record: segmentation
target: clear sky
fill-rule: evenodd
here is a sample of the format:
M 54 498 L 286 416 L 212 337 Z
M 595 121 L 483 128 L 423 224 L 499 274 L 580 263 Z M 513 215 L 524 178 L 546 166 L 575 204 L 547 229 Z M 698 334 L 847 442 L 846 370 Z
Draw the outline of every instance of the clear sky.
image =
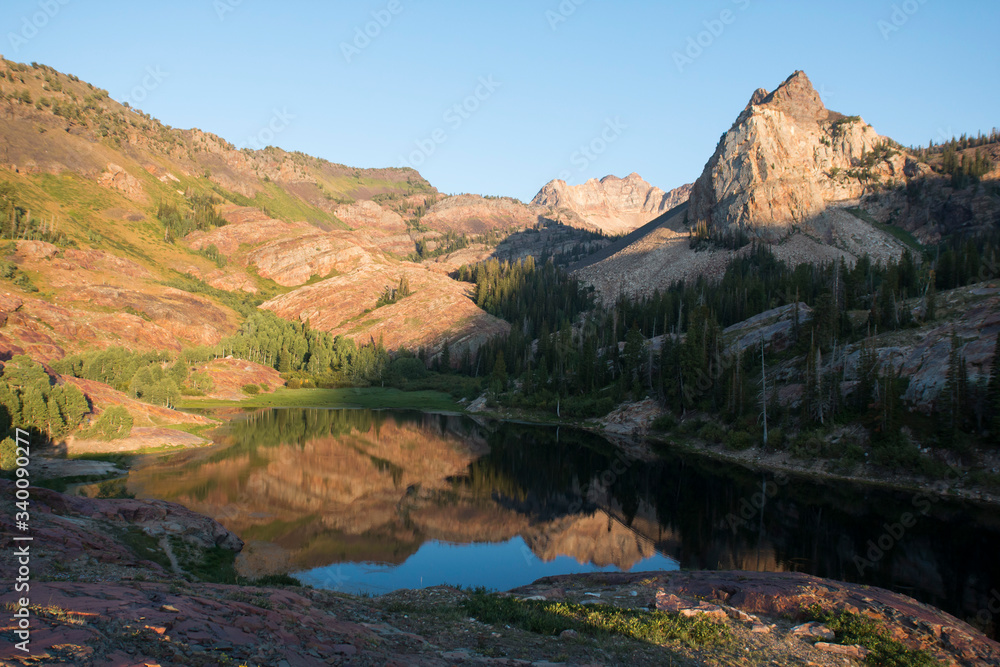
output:
M 545 182 L 560 176 L 574 184 L 609 174 L 624 176 L 634 171 L 665 190 L 696 179 L 721 136 L 758 86 L 772 89 L 798 68 L 805 71 L 830 108 L 862 116 L 880 132 L 907 145 L 1000 126 L 1000 1 L 984 0 L 844 0 L 835 3 L 782 0 L 715 0 L 682 3 L 629 0 L 526 0 L 447 2 L 436 0 L 284 1 L 246 0 L 4 0 L 0 5 L 0 52 L 10 60 L 45 63 L 97 85 L 177 128 L 199 127 L 246 147 L 259 140 L 357 167 L 414 166 L 441 191 L 506 195 L 529 200 Z

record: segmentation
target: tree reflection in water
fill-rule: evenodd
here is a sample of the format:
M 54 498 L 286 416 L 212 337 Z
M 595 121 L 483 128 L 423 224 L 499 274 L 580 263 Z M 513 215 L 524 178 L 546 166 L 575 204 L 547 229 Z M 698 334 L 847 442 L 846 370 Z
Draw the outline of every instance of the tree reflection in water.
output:
M 829 578 L 873 584 L 904 592 L 971 620 L 1000 585 L 1000 513 L 959 501 L 915 501 L 915 494 L 804 478 L 783 479 L 701 457 L 664 452 L 658 462 L 631 462 L 600 436 L 586 432 L 514 423 L 481 424 L 464 417 L 388 411 L 283 409 L 256 411 L 230 423 L 211 448 L 148 458 L 133 470 L 128 487 L 139 496 L 169 499 L 216 518 L 248 542 L 276 545 L 298 571 L 341 563 L 403 563 L 428 542 L 495 545 L 507 554 L 515 538 L 543 563 L 563 557 L 598 568 L 630 569 L 647 559 L 666 556 L 683 568 L 803 571 Z M 895 526 L 908 511 L 917 523 L 899 533 Z M 487 570 L 482 584 L 491 585 Z

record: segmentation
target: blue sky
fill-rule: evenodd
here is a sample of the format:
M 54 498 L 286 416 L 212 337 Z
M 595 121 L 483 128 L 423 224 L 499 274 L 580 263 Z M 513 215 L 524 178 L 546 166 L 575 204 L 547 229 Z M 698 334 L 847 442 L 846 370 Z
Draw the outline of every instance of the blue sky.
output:
M 847 0 L 833 4 L 782 0 L 716 0 L 683 3 L 628 0 L 554 0 L 456 3 L 431 0 L 298 1 L 228 0 L 121 1 L 117 0 L 5 0 L 0 7 L 0 50 L 7 59 L 48 64 L 108 90 L 116 100 L 143 99 L 135 105 L 175 127 L 202 127 L 243 147 L 256 138 L 271 139 L 266 129 L 277 114 L 284 117 L 271 143 L 357 167 L 414 166 L 441 191 L 506 195 L 528 200 L 550 179 L 563 176 L 573 184 L 604 175 L 636 172 L 666 190 L 696 178 L 717 142 L 757 87 L 774 88 L 796 69 L 804 69 L 831 109 L 861 115 L 881 133 L 908 144 L 1000 126 L 1000 39 L 1000 4 L 992 0 Z M 366 27 L 372 38 L 356 38 Z

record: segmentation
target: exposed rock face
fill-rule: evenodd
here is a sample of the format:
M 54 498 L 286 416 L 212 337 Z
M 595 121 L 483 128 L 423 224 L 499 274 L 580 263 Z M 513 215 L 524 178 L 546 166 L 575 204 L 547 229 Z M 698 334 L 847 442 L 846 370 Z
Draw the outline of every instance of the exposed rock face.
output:
M 768 238 L 783 238 L 796 226 L 807 225 L 824 232 L 836 223 L 827 218 L 831 202 L 860 197 L 866 188 L 859 178 L 846 175 L 849 170 L 860 171 L 868 167 L 871 174 L 885 180 L 902 179 L 906 158 L 899 154 L 887 155 L 868 166 L 865 161 L 886 139 L 857 117 L 846 117 L 826 109 L 805 74 L 799 70 L 766 97 L 758 90 L 732 127 L 724 136 L 690 193 L 689 224 L 703 223 L 720 231 L 738 227 Z
M 678 207 L 675 214 L 641 228 L 572 267 L 581 278 L 594 286 L 606 303 L 621 297 L 645 296 L 668 287 L 673 281 L 720 277 L 735 253 L 718 247 L 697 252 L 688 247 L 691 230 L 708 231 L 714 237 L 741 231 L 770 243 L 775 256 L 791 265 L 844 260 L 849 265 L 866 253 L 875 263 L 897 258 L 906 250 L 902 242 L 848 211 L 876 181 L 881 188 L 901 185 L 917 163 L 894 148 L 858 117 L 846 117 L 826 109 L 805 74 L 798 71 L 771 93 L 759 89 L 722 139 L 690 193 L 686 208 Z
M 145 195 L 140 182 L 123 168 L 117 164 L 109 163 L 106 171 L 102 174 L 98 180 L 99 184 L 105 187 L 116 190 L 122 193 L 131 200 L 136 201 L 145 201 Z
M 509 324 L 482 311 L 469 297 L 467 285 L 457 282 L 442 274 L 414 264 L 404 262 L 393 265 L 367 263 L 356 270 L 299 289 L 266 302 L 261 307 L 274 312 L 285 319 L 308 321 L 311 327 L 352 338 L 361 344 L 381 339 L 389 350 L 404 346 L 414 349 L 420 346 L 434 350 L 440 348 L 446 340 L 450 341 L 453 359 L 458 359 L 457 353 L 467 347 L 475 350 L 490 337 L 509 330 Z M 403 275 L 408 279 L 412 293 L 393 304 L 374 309 L 377 300 L 385 288 L 396 286 Z
M 208 232 L 196 231 L 185 237 L 185 241 L 192 249 L 203 250 L 213 245 L 224 255 L 231 258 L 239 252 L 241 245 L 254 246 L 277 239 L 302 234 L 304 230 L 316 231 L 317 229 L 305 223 L 288 223 L 273 219 L 257 209 L 239 207 L 223 208 L 223 216 L 230 220 L 230 224 L 212 230 Z
M 255 266 L 262 277 L 272 279 L 282 286 L 297 286 L 308 282 L 312 276 L 326 277 L 332 273 L 340 274 L 347 273 L 372 264 L 374 260 L 372 253 L 378 251 L 373 248 L 364 249 L 359 243 L 361 239 L 347 232 L 315 233 L 274 241 L 252 251 L 247 256 L 247 261 Z
M 545 185 L 532 201 L 533 205 L 554 209 L 554 216 L 566 224 L 584 226 L 615 234 L 630 232 L 687 200 L 691 188 L 690 184 L 682 186 L 668 193 L 649 184 L 635 172 L 623 179 L 608 175 L 599 181 L 592 179 L 578 186 L 571 186 L 561 180 L 555 180 Z
M 92 407 L 90 415 L 96 417 L 109 407 L 118 406 L 126 408 L 133 417 L 135 426 L 151 426 L 163 424 L 187 424 L 204 425 L 214 423 L 211 419 L 205 417 L 139 401 L 130 397 L 106 384 L 91 380 L 54 374 L 55 381 L 59 383 L 68 383 L 76 386 L 84 393 Z
M 541 211 L 512 198 L 488 198 L 477 195 L 464 194 L 446 198 L 434 205 L 421 222 L 431 229 L 438 231 L 452 230 L 467 234 L 482 234 L 490 231 L 523 229 L 537 225 Z
M 993 353 L 997 336 L 1000 332 L 1000 285 L 987 283 L 941 293 L 942 308 L 950 311 L 946 319 L 938 323 L 926 325 L 917 331 L 919 335 L 905 338 L 882 335 L 875 339 L 880 363 L 898 370 L 909 382 L 904 397 L 908 404 L 924 412 L 929 412 L 941 399 L 941 392 L 946 384 L 951 346 L 951 335 L 955 335 L 959 343 L 959 352 L 965 359 L 970 385 L 986 381 L 993 363 Z M 847 381 L 856 380 L 861 345 L 853 345 L 848 348 L 844 363 Z
M 594 595 L 613 599 L 631 588 L 634 604 L 652 607 L 665 611 L 743 623 L 755 634 L 789 633 L 791 639 L 810 635 L 799 626 L 790 628 L 774 622 L 777 618 L 807 620 L 809 608 L 852 613 L 874 620 L 908 648 L 924 650 L 943 663 L 967 666 L 1000 664 L 1000 645 L 957 618 L 907 596 L 875 587 L 841 582 L 793 572 L 784 573 L 687 571 L 683 572 L 601 573 L 544 577 L 529 585 L 510 590 L 511 594 L 522 599 L 541 599 L 579 603 Z M 856 650 L 841 644 L 814 645 L 816 650 L 863 657 L 868 649 Z M 813 643 L 809 638 L 783 644 L 785 665 L 800 642 Z M 812 627 L 817 636 L 830 636 L 830 629 Z M 822 664 L 813 654 L 800 661 L 806 664 Z
M 379 230 L 404 234 L 407 230 L 406 222 L 399 214 L 385 209 L 374 201 L 366 200 L 342 206 L 334 210 L 334 214 L 340 219 L 354 229 L 367 230 Z
M 104 563 L 160 570 L 155 564 L 137 557 L 125 544 L 111 537 L 123 529 L 135 527 L 154 537 L 173 535 L 198 548 L 220 547 L 234 551 L 242 549 L 242 541 L 216 521 L 173 503 L 157 500 L 105 500 L 80 498 L 37 487 L 31 487 L 33 513 L 32 532 L 43 553 L 32 553 L 40 559 L 32 562 L 40 573 L 48 568 L 51 562 L 68 563 L 84 556 Z M 6 534 L 13 534 L 12 518 L 4 516 L 0 521 Z M 11 481 L 0 480 L 0 488 L 12 497 L 14 485 Z

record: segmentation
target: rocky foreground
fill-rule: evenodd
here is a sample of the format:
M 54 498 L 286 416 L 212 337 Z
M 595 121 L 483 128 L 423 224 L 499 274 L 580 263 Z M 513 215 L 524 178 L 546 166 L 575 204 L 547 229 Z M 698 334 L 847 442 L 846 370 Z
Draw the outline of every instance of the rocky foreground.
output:
M 504 594 L 492 595 L 446 587 L 397 592 L 375 599 L 310 588 L 206 583 L 204 579 L 222 579 L 242 543 L 218 523 L 173 504 L 160 501 L 82 499 L 32 487 L 30 591 L 15 595 L 11 586 L 17 574 L 13 557 L 3 559 L 5 617 L 0 632 L 0 665 L 424 665 L 675 664 L 840 665 L 873 661 L 872 646 L 854 645 L 835 619 L 829 626 L 814 620 L 840 611 L 884 630 L 883 639 L 903 650 L 920 649 L 944 665 L 1000 665 L 1000 646 L 958 619 L 900 594 L 793 573 L 706 572 L 660 572 L 550 577 Z M 686 630 L 681 638 L 658 642 L 634 634 L 593 630 L 605 619 L 635 609 L 641 625 L 652 618 Z M 5 555 L 14 553 L 14 486 L 4 480 L 0 484 L 0 517 Z M 17 596 L 30 597 L 30 654 L 19 651 L 14 614 Z M 493 608 L 533 610 L 537 622 L 489 618 Z

